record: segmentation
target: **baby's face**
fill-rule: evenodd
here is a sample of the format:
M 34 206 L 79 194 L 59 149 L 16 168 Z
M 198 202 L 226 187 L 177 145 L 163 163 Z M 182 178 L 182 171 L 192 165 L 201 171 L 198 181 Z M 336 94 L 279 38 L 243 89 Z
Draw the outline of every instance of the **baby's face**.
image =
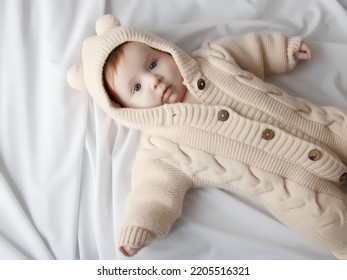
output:
M 117 70 L 114 76 L 114 89 L 120 102 L 124 107 L 133 108 L 150 108 L 159 106 L 167 103 L 171 104 L 173 103 L 182 102 L 187 90 L 183 83 L 183 79 L 174 60 L 170 54 L 157 50 L 151 48 L 143 43 L 133 42 L 126 46 L 124 53 L 117 66 Z

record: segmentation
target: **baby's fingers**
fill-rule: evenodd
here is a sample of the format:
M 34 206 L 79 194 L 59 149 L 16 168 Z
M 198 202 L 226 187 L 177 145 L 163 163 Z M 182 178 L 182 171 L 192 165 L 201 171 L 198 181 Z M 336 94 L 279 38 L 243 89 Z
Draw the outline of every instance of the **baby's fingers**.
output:
M 312 55 L 308 53 L 301 52 L 297 52 L 295 55 L 295 59 L 298 60 L 310 60 L 312 57 Z
M 299 51 L 295 53 L 295 59 L 298 60 L 308 60 L 312 59 L 312 54 L 311 50 L 308 45 L 304 42 L 303 42 L 300 47 Z
M 136 254 L 140 249 L 138 248 L 134 248 L 126 246 L 122 246 L 119 248 L 121 252 L 124 256 L 130 257 Z

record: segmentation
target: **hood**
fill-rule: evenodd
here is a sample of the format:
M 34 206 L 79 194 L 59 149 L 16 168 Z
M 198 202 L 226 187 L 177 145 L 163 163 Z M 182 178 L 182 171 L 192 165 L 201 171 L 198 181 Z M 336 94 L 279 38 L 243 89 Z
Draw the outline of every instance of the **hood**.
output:
M 70 86 L 77 90 L 83 91 L 87 90 L 93 99 L 108 115 L 122 124 L 128 127 L 140 129 L 148 127 L 159 126 L 165 125 L 170 123 L 169 119 L 173 109 L 177 104 L 165 105 L 149 109 L 141 109 L 123 108 L 109 98 L 104 86 L 103 77 L 103 68 L 107 58 L 113 49 L 125 42 L 132 41 L 144 43 L 153 48 L 170 53 L 175 61 L 182 76 L 185 84 L 189 88 L 189 84 L 192 84 L 201 78 L 196 62 L 190 56 L 173 44 L 151 33 L 135 27 L 127 27 L 121 26 L 120 21 L 114 15 L 104 15 L 97 20 L 95 27 L 97 33 L 85 39 L 82 45 L 82 60 L 81 64 L 72 66 L 67 73 L 67 80 Z

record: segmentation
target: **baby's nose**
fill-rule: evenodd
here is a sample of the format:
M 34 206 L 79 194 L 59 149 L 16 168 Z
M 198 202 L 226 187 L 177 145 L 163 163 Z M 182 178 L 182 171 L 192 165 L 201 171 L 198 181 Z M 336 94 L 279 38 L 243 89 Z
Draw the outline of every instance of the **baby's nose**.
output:
M 153 89 L 156 89 L 158 85 L 162 82 L 162 77 L 159 75 L 152 75 L 151 80 L 152 85 Z

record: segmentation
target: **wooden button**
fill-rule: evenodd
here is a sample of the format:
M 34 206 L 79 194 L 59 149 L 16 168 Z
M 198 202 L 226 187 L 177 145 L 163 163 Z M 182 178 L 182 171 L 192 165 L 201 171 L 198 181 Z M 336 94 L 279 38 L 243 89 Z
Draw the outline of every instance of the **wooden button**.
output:
M 218 121 L 224 121 L 228 120 L 229 116 L 229 112 L 226 110 L 220 110 L 218 113 Z
M 308 158 L 313 161 L 316 161 L 320 159 L 321 157 L 321 152 L 319 150 L 315 149 L 311 150 L 308 154 Z
M 203 79 L 199 79 L 197 82 L 197 86 L 199 90 L 203 90 L 205 87 L 205 80 Z
M 340 182 L 342 182 L 347 181 L 347 173 L 345 173 L 341 175 L 340 178 Z
M 342 188 L 340 188 L 343 193 L 347 194 L 347 183 L 343 183 L 341 187 Z
M 272 140 L 274 138 L 275 134 L 273 130 L 269 129 L 265 129 L 262 133 L 262 138 L 265 140 Z

